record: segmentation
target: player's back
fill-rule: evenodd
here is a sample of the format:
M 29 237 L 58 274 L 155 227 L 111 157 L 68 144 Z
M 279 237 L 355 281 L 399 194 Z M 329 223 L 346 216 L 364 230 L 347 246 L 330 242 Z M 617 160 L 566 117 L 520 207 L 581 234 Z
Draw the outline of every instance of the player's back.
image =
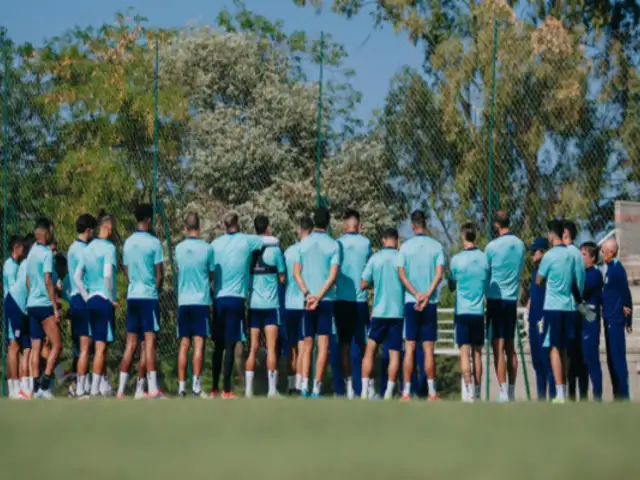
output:
M 450 269 L 456 283 L 456 314 L 469 314 L 480 315 L 484 314 L 485 297 L 487 285 L 489 268 L 486 256 L 482 251 L 476 248 L 472 248 L 463 251 L 454 256 L 452 260 Z
M 163 262 L 163 252 L 161 242 L 154 236 L 147 232 L 138 231 L 131 235 L 125 242 L 123 249 L 123 263 L 127 267 L 129 280 L 128 293 L 128 298 L 133 299 L 156 299 L 158 294 L 156 284 L 155 266 Z
M 26 284 L 28 263 L 25 258 L 20 264 L 17 273 L 16 280 L 11 287 L 9 292 L 16 303 L 24 313 L 26 313 L 28 292 Z
M 544 307 L 545 310 L 560 311 L 573 311 L 573 302 L 572 289 L 575 277 L 574 259 L 565 246 L 561 245 L 555 246 L 545 253 L 539 269 L 539 274 L 546 279 L 546 287 Z
M 3 292 L 5 299 L 9 292 L 11 287 L 16 280 L 18 272 L 19 266 L 17 262 L 12 258 L 14 257 L 9 257 L 5 262 L 3 266 Z
M 301 241 L 298 256 L 298 261 L 302 267 L 302 276 L 305 283 L 309 290 L 313 294 L 317 294 L 329 277 L 332 265 L 340 265 L 340 256 L 338 243 L 325 232 L 314 232 Z M 335 300 L 335 284 L 329 290 L 323 300 Z
M 305 301 L 304 297 L 294 277 L 294 267 L 297 259 L 300 246 L 299 241 L 286 249 L 284 256 L 287 275 L 286 283 L 285 304 L 285 308 L 292 310 L 300 310 L 304 309 Z
M 435 278 L 437 267 L 445 264 L 443 246 L 436 240 L 426 235 L 421 234 L 413 237 L 403 243 L 400 249 L 400 255 L 398 258 L 398 266 L 404 267 L 407 277 L 411 283 L 418 292 L 426 292 Z M 410 292 L 405 291 L 405 302 L 415 302 L 416 300 Z M 430 303 L 437 303 L 439 294 L 437 289 L 430 298 Z
M 525 246 L 523 242 L 517 237 L 511 233 L 507 233 L 491 241 L 486 247 L 485 251 L 489 265 L 490 273 L 489 286 L 487 296 L 490 299 L 517 300 L 519 295 L 521 272 L 524 264 Z
M 584 291 L 586 271 L 581 251 L 574 245 L 572 244 L 567 246 L 568 253 L 572 256 L 574 262 L 574 266 L 575 276 L 576 283 L 581 293 Z M 577 308 L 577 304 L 572 296 L 573 305 L 575 311 Z
M 251 287 L 250 308 L 255 309 L 268 309 L 279 308 L 278 284 L 279 286 L 278 275 L 285 272 L 285 266 L 283 257 L 280 248 L 276 246 L 266 247 L 254 253 L 251 265 Z
M 77 239 L 72 243 L 67 253 L 67 257 L 68 267 L 69 276 L 73 276 L 82 258 L 84 252 L 88 245 L 89 244 L 85 242 Z M 74 281 L 70 281 L 70 288 L 69 295 L 72 297 L 78 293 L 78 291 Z
M 86 286 L 89 296 L 93 296 L 97 295 L 110 300 L 116 299 L 111 297 L 109 291 L 105 283 L 105 265 L 112 265 L 112 290 L 115 297 L 115 291 L 116 281 L 115 277 L 116 265 L 116 250 L 114 244 L 107 240 L 98 238 L 92 241 L 84 250 L 81 261 L 82 266 L 84 271 L 83 280 Z
M 233 297 L 246 298 L 248 293 L 249 277 L 249 269 L 253 251 L 258 250 L 264 245 L 261 237 L 239 233 L 227 233 L 215 239 L 212 243 L 215 259 L 215 297 Z
M 27 275 L 29 279 L 29 290 L 27 302 L 27 307 L 44 307 L 53 306 L 46 289 L 45 273 L 53 274 L 53 255 L 49 247 L 40 243 L 35 243 L 32 248 L 27 259 Z
M 210 274 L 215 269 L 214 252 L 213 247 L 208 243 L 200 239 L 188 237 L 176 246 L 175 256 L 178 269 L 178 305 L 211 305 L 210 282 L 209 278 Z
M 372 247 L 369 239 L 360 234 L 354 233 L 347 233 L 337 240 L 340 250 L 340 269 L 336 283 L 336 300 L 356 302 L 364 302 L 368 300 L 368 292 L 360 289 L 360 283 L 363 271 L 368 261 L 372 254 Z
M 400 253 L 394 248 L 383 248 L 372 256 L 363 274 L 363 278 L 368 282 L 372 282 L 374 287 L 374 300 L 372 316 L 376 318 L 402 318 L 404 315 L 404 290 L 399 276 L 397 264 Z

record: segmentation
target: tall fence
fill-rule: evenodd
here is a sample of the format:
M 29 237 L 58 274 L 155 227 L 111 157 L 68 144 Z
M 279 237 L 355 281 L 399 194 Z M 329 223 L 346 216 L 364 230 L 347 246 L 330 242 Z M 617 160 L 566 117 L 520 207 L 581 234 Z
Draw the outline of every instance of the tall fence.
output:
M 329 38 L 307 39 L 303 49 L 294 38 L 234 28 L 213 31 L 203 28 L 168 31 L 147 30 L 140 20 L 120 17 L 116 24 L 97 31 L 77 29 L 38 47 L 13 44 L 3 31 L 2 48 L 3 259 L 8 257 L 7 237 L 30 232 L 37 216 L 52 218 L 59 250 L 65 252 L 75 237 L 74 222 L 79 214 L 104 209 L 116 217 L 115 242 L 121 254 L 123 241 L 136 229 L 132 211 L 140 202 L 153 202 L 156 233 L 165 247 L 167 277 L 160 296 L 163 328 L 158 342 L 162 376 L 174 379 L 177 348 L 173 250 L 182 237 L 182 219 L 186 211 L 197 211 L 204 220 L 203 235 L 209 240 L 221 232 L 219 219 L 229 208 L 239 211 L 244 230 L 251 230 L 255 214 L 266 213 L 284 248 L 294 241 L 297 219 L 318 204 L 327 204 L 337 217 L 347 207 L 356 207 L 362 214 L 364 231 L 379 247 L 379 234 L 386 225 L 399 225 L 402 237 L 410 235 L 407 217 L 418 207 L 428 212 L 430 233 L 442 242 L 450 256 L 460 249 L 459 228 L 464 221 L 474 221 L 482 231 L 481 246 L 492 237 L 491 217 L 497 208 L 510 211 L 513 231 L 527 243 L 545 234 L 546 220 L 554 216 L 575 219 L 581 231 L 578 241 L 600 237 L 613 228 L 615 199 L 640 201 L 637 117 L 640 100 L 627 98 L 622 111 L 615 82 L 605 82 L 598 74 L 598 61 L 552 17 L 534 28 L 516 20 L 510 10 L 483 9 L 478 15 L 472 40 L 435 53 L 429 69 L 403 69 L 394 77 L 382 109 L 366 126 L 353 117 L 353 98 L 348 76 L 323 79 L 320 71 L 336 59 L 336 48 Z M 126 281 L 118 270 L 117 339 L 110 352 L 112 370 L 123 349 Z M 529 259 L 523 276 L 522 303 L 527 300 L 531 266 Z M 452 307 L 452 295 L 443 288 L 441 306 Z M 334 219 L 333 234 L 340 234 L 341 223 Z M 611 70 L 608 79 L 622 73 Z M 62 362 L 69 362 L 69 347 Z

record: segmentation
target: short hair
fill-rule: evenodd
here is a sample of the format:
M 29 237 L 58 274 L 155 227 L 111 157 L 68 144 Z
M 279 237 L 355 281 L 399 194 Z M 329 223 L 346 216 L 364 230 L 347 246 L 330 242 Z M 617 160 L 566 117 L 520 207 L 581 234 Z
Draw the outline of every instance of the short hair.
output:
M 35 225 L 35 229 L 39 229 L 50 230 L 52 226 L 52 222 L 46 217 L 42 217 L 37 220 Z
M 259 215 L 255 217 L 254 222 L 254 226 L 257 234 L 262 235 L 260 234 L 264 234 L 269 226 L 269 220 L 267 216 L 263 215 Z
M 410 218 L 411 224 L 417 226 L 421 227 L 426 228 L 426 215 L 424 211 L 420 210 L 417 210 L 412 213 Z
M 465 241 L 470 242 L 475 242 L 477 234 L 477 230 L 475 225 L 471 222 L 467 222 L 462 225 L 461 232 L 463 237 Z
M 35 237 L 34 235 L 30 233 L 25 236 L 22 240 L 22 242 L 25 248 L 25 254 L 29 254 L 28 253 L 35 242 Z
M 596 243 L 589 241 L 582 243 L 581 247 L 580 248 L 585 250 L 590 256 L 591 258 L 596 259 L 598 258 L 600 249 L 598 245 Z
M 134 213 L 137 222 L 143 222 L 152 219 L 154 211 L 152 204 L 144 203 L 137 206 Z
M 399 236 L 398 230 L 396 228 L 392 227 L 388 227 L 383 231 L 382 236 L 383 239 L 389 239 L 398 240 Z
M 569 220 L 564 220 L 563 223 L 563 230 L 567 231 L 572 241 L 573 240 L 577 237 L 577 229 L 576 225 L 573 221 Z
M 200 228 L 200 220 L 199 216 L 197 212 L 189 212 L 186 216 L 184 222 L 185 228 L 189 231 L 199 230 Z
M 20 236 L 16 235 L 12 235 L 11 237 L 10 235 L 8 242 L 10 252 L 11 250 L 12 252 L 17 245 L 22 245 L 22 239 Z
M 98 214 L 98 217 L 96 222 L 97 226 L 101 226 L 108 222 L 113 222 L 114 218 L 112 215 L 107 213 L 105 209 L 101 209 Z M 141 221 L 143 220 L 139 220 L 137 221 Z
M 330 214 L 329 210 L 325 207 L 319 207 L 315 209 L 313 217 L 313 222 L 315 227 L 323 230 L 328 228 L 330 223 Z
M 77 234 L 82 234 L 89 229 L 93 229 L 97 226 L 97 222 L 96 218 L 86 212 L 85 214 L 79 216 L 76 221 L 75 225 Z
M 343 220 L 347 220 L 354 219 L 358 222 L 360 222 L 360 214 L 357 210 L 348 208 L 350 209 L 346 209 L 345 213 L 344 214 Z
M 308 216 L 303 216 L 300 220 L 300 227 L 302 231 L 309 232 L 313 230 L 314 224 L 312 219 Z
M 495 213 L 493 220 L 493 222 L 497 224 L 501 228 L 509 228 L 510 226 L 510 218 L 509 214 L 505 211 L 504 210 L 500 210 Z
M 547 221 L 548 232 L 553 233 L 559 237 L 557 238 L 562 238 L 563 233 L 564 229 L 563 222 L 560 220 L 554 219 Z
M 225 228 L 227 229 L 231 228 L 238 227 L 239 223 L 239 217 L 237 213 L 233 211 L 226 213 L 223 219 L 223 223 Z

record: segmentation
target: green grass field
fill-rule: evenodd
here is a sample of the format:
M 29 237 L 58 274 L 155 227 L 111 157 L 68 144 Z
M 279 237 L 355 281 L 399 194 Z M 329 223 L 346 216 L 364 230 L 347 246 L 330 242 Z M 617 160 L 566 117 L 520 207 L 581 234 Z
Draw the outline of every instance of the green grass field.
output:
M 525 403 L 507 405 L 487 404 L 465 405 L 455 402 L 428 403 L 370 402 L 335 400 L 268 400 L 208 401 L 191 399 L 159 401 L 74 401 L 0 402 L 0 478 L 183 479 L 207 478 L 316 479 L 360 478 L 473 479 L 640 479 L 639 435 L 640 431 L 640 408 L 632 404 L 597 404 L 556 405 Z

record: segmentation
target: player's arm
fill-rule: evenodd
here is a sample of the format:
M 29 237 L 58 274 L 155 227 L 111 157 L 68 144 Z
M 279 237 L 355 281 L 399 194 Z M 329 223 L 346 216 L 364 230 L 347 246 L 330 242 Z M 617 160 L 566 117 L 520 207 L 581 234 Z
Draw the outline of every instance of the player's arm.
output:
M 327 280 L 323 285 L 320 291 L 317 296 L 320 301 L 326 295 L 329 290 L 334 284 L 338 276 L 339 268 L 339 264 L 332 264 L 330 268 L 329 276 L 328 276 Z
M 164 259 L 162 245 L 158 239 L 156 246 L 155 255 L 155 279 L 156 287 L 158 291 L 161 289 L 163 281 L 163 265 Z
M 45 284 L 47 292 L 49 298 L 52 303 L 55 317 L 57 322 L 60 320 L 60 312 L 58 306 L 57 298 L 55 289 L 55 285 L 53 279 L 53 257 L 50 251 L 45 257 L 44 264 L 44 276 Z
M 278 280 L 280 284 L 285 285 L 286 283 L 286 266 L 282 252 L 279 248 L 276 251 L 275 261 L 278 274 Z
M 549 270 L 551 263 L 551 261 L 548 253 L 543 256 L 540 264 L 536 278 L 536 285 L 541 287 L 545 286 L 547 275 L 548 277 Z
M 27 275 L 25 280 L 27 292 L 31 291 L 30 290 L 30 277 Z
M 293 271 L 294 278 L 299 288 L 306 298 L 310 293 L 302 276 L 302 264 L 297 260 L 294 264 L 294 273 Z
M 366 290 L 372 285 L 373 281 L 373 268 L 372 263 L 370 258 L 365 267 L 362 274 L 360 288 L 362 290 Z
M 113 281 L 115 273 L 114 268 L 116 260 L 115 247 L 113 249 L 105 259 L 103 270 L 103 274 L 106 288 L 110 299 L 112 304 L 116 305 L 116 299 L 114 289 L 114 283 Z
M 78 291 L 85 302 L 88 300 L 88 291 L 87 291 L 83 281 L 84 271 L 84 266 L 82 260 L 78 265 L 74 273 L 73 280 Z

